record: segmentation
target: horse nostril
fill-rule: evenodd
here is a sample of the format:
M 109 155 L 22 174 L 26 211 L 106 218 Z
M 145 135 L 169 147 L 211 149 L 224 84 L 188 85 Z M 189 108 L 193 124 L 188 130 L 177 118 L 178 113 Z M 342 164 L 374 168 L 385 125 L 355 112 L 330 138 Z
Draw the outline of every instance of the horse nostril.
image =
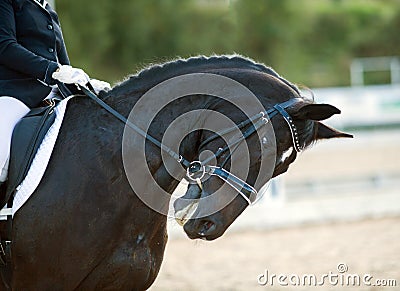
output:
M 216 229 L 215 223 L 209 220 L 203 220 L 200 224 L 200 231 L 197 233 L 201 236 L 205 236 L 208 232 L 209 233 Z

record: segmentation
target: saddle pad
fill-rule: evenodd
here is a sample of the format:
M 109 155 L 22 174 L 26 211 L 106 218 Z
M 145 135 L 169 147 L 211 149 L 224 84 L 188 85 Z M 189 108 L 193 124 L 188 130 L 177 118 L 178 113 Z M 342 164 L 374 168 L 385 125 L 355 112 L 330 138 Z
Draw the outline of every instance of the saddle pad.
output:
M 47 132 L 54 122 L 56 116 L 54 112 L 55 103 L 50 105 L 33 109 L 24 117 L 20 120 L 13 130 L 9 167 L 7 189 L 6 194 L 2 202 L 4 204 L 8 202 L 11 196 L 24 179 L 27 173 L 41 143 Z
M 35 190 L 39 184 L 44 174 L 51 156 L 52 152 L 60 130 L 65 113 L 67 104 L 70 99 L 75 96 L 71 96 L 59 102 L 59 104 L 55 107 L 54 111 L 56 115 L 54 122 L 46 134 L 34 158 L 27 174 L 25 178 L 20 185 L 16 188 L 16 192 L 12 208 L 12 216 L 23 206 L 23 204 L 27 201 L 31 195 Z

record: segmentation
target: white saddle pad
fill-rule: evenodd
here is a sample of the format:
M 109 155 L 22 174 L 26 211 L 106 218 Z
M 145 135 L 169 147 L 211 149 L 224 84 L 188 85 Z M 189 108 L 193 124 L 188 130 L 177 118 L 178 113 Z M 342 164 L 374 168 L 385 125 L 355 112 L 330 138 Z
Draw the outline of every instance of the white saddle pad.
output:
M 56 116 L 53 125 L 49 129 L 42 142 L 33 160 L 30 168 L 26 177 L 18 187 L 15 196 L 11 213 L 14 215 L 24 204 L 35 190 L 39 184 L 44 174 L 48 164 L 63 121 L 68 101 L 75 96 L 71 96 L 63 100 L 56 106 L 55 111 Z

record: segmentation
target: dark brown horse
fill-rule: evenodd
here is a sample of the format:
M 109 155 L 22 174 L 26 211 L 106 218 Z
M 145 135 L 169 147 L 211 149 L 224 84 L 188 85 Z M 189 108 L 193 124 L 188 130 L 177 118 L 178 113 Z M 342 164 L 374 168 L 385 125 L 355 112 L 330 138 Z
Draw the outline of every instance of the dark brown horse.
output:
M 143 193 L 138 193 L 136 186 L 131 187 L 128 175 L 139 175 L 147 169 L 162 191 L 171 194 L 186 173 L 180 165 L 170 172 L 162 158 L 162 150 L 147 140 L 144 149 L 146 164 L 124 162 L 125 155 L 136 154 L 140 142 L 144 143 L 144 138 L 137 134 L 121 151 L 124 140 L 124 124 L 88 98 L 76 97 L 70 101 L 59 137 L 44 177 L 33 195 L 14 217 L 12 233 L 12 277 L 10 284 L 12 290 L 143 290 L 152 285 L 159 271 L 167 239 L 166 216 L 150 207 L 142 200 Z M 249 148 L 249 167 L 247 176 L 238 177 L 244 188 L 255 186 L 257 191 L 269 179 L 285 172 L 296 157 L 294 149 L 287 159 L 282 159 L 282 155 L 293 147 L 296 141 L 300 150 L 320 139 L 350 136 L 327 127 L 318 121 L 341 112 L 331 105 L 318 105 L 301 98 L 300 93 L 296 87 L 276 74 L 273 70 L 242 57 L 199 57 L 150 67 L 120 84 L 107 93 L 101 93 L 100 98 L 126 117 L 144 94 L 157 85 L 172 78 L 195 73 L 206 73 L 230 78 L 250 90 L 266 111 L 291 100 L 284 109 L 293 119 L 293 128 L 289 127 L 282 114 L 275 114 L 267 124 L 274 132 L 274 140 L 262 139 L 255 125 L 249 124 L 240 129 L 244 132 L 253 127 L 252 133 L 244 139 Z M 199 129 L 197 121 L 204 122 L 201 110 L 205 109 L 223 114 L 237 125 L 248 118 L 237 106 L 213 96 L 194 92 L 167 104 L 155 116 L 146 132 L 161 142 L 170 123 L 186 113 L 200 109 L 198 119 L 182 122 L 187 133 L 179 143 L 177 151 L 188 161 L 197 161 L 201 151 L 217 152 L 218 148 L 230 143 L 230 138 L 225 142 L 220 135 L 214 139 L 212 131 Z M 220 176 L 212 176 L 202 182 L 202 189 L 196 184 L 190 184 L 186 197 L 199 199 L 222 189 L 221 197 L 230 196 L 230 203 L 216 212 L 191 219 L 183 226 L 190 238 L 214 239 L 222 235 L 227 228 L 248 205 L 244 195 L 237 195 L 239 191 L 252 195 L 241 189 L 226 188 Z M 265 156 L 260 148 L 260 140 L 269 150 L 273 144 L 274 159 L 268 175 L 260 171 L 262 160 Z M 234 167 L 231 157 L 234 149 L 215 156 L 216 164 L 224 160 L 224 166 L 227 171 Z M 147 108 L 143 107 L 131 120 L 140 126 L 147 117 Z M 202 212 L 210 204 L 200 202 L 197 212 Z M 233 97 L 245 103 L 248 96 L 242 95 Z M 293 137 L 292 128 L 297 129 L 297 142 Z M 158 192 L 148 192 L 157 198 Z M 173 159 L 169 159 L 172 164 L 177 162 Z M 144 181 L 145 186 L 152 181 Z M 212 141 L 203 143 L 211 137 Z M 126 174 L 126 167 L 131 173 Z

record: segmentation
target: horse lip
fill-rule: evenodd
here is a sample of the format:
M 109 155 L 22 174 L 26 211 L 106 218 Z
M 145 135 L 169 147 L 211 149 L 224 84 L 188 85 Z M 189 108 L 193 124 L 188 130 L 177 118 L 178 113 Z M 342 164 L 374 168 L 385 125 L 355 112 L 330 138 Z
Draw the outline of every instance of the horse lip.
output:
M 198 201 L 193 201 L 195 202 L 192 202 L 188 205 L 182 209 L 175 212 L 175 219 L 179 225 L 184 226 L 187 222 L 193 215 L 197 208 L 199 203 Z

